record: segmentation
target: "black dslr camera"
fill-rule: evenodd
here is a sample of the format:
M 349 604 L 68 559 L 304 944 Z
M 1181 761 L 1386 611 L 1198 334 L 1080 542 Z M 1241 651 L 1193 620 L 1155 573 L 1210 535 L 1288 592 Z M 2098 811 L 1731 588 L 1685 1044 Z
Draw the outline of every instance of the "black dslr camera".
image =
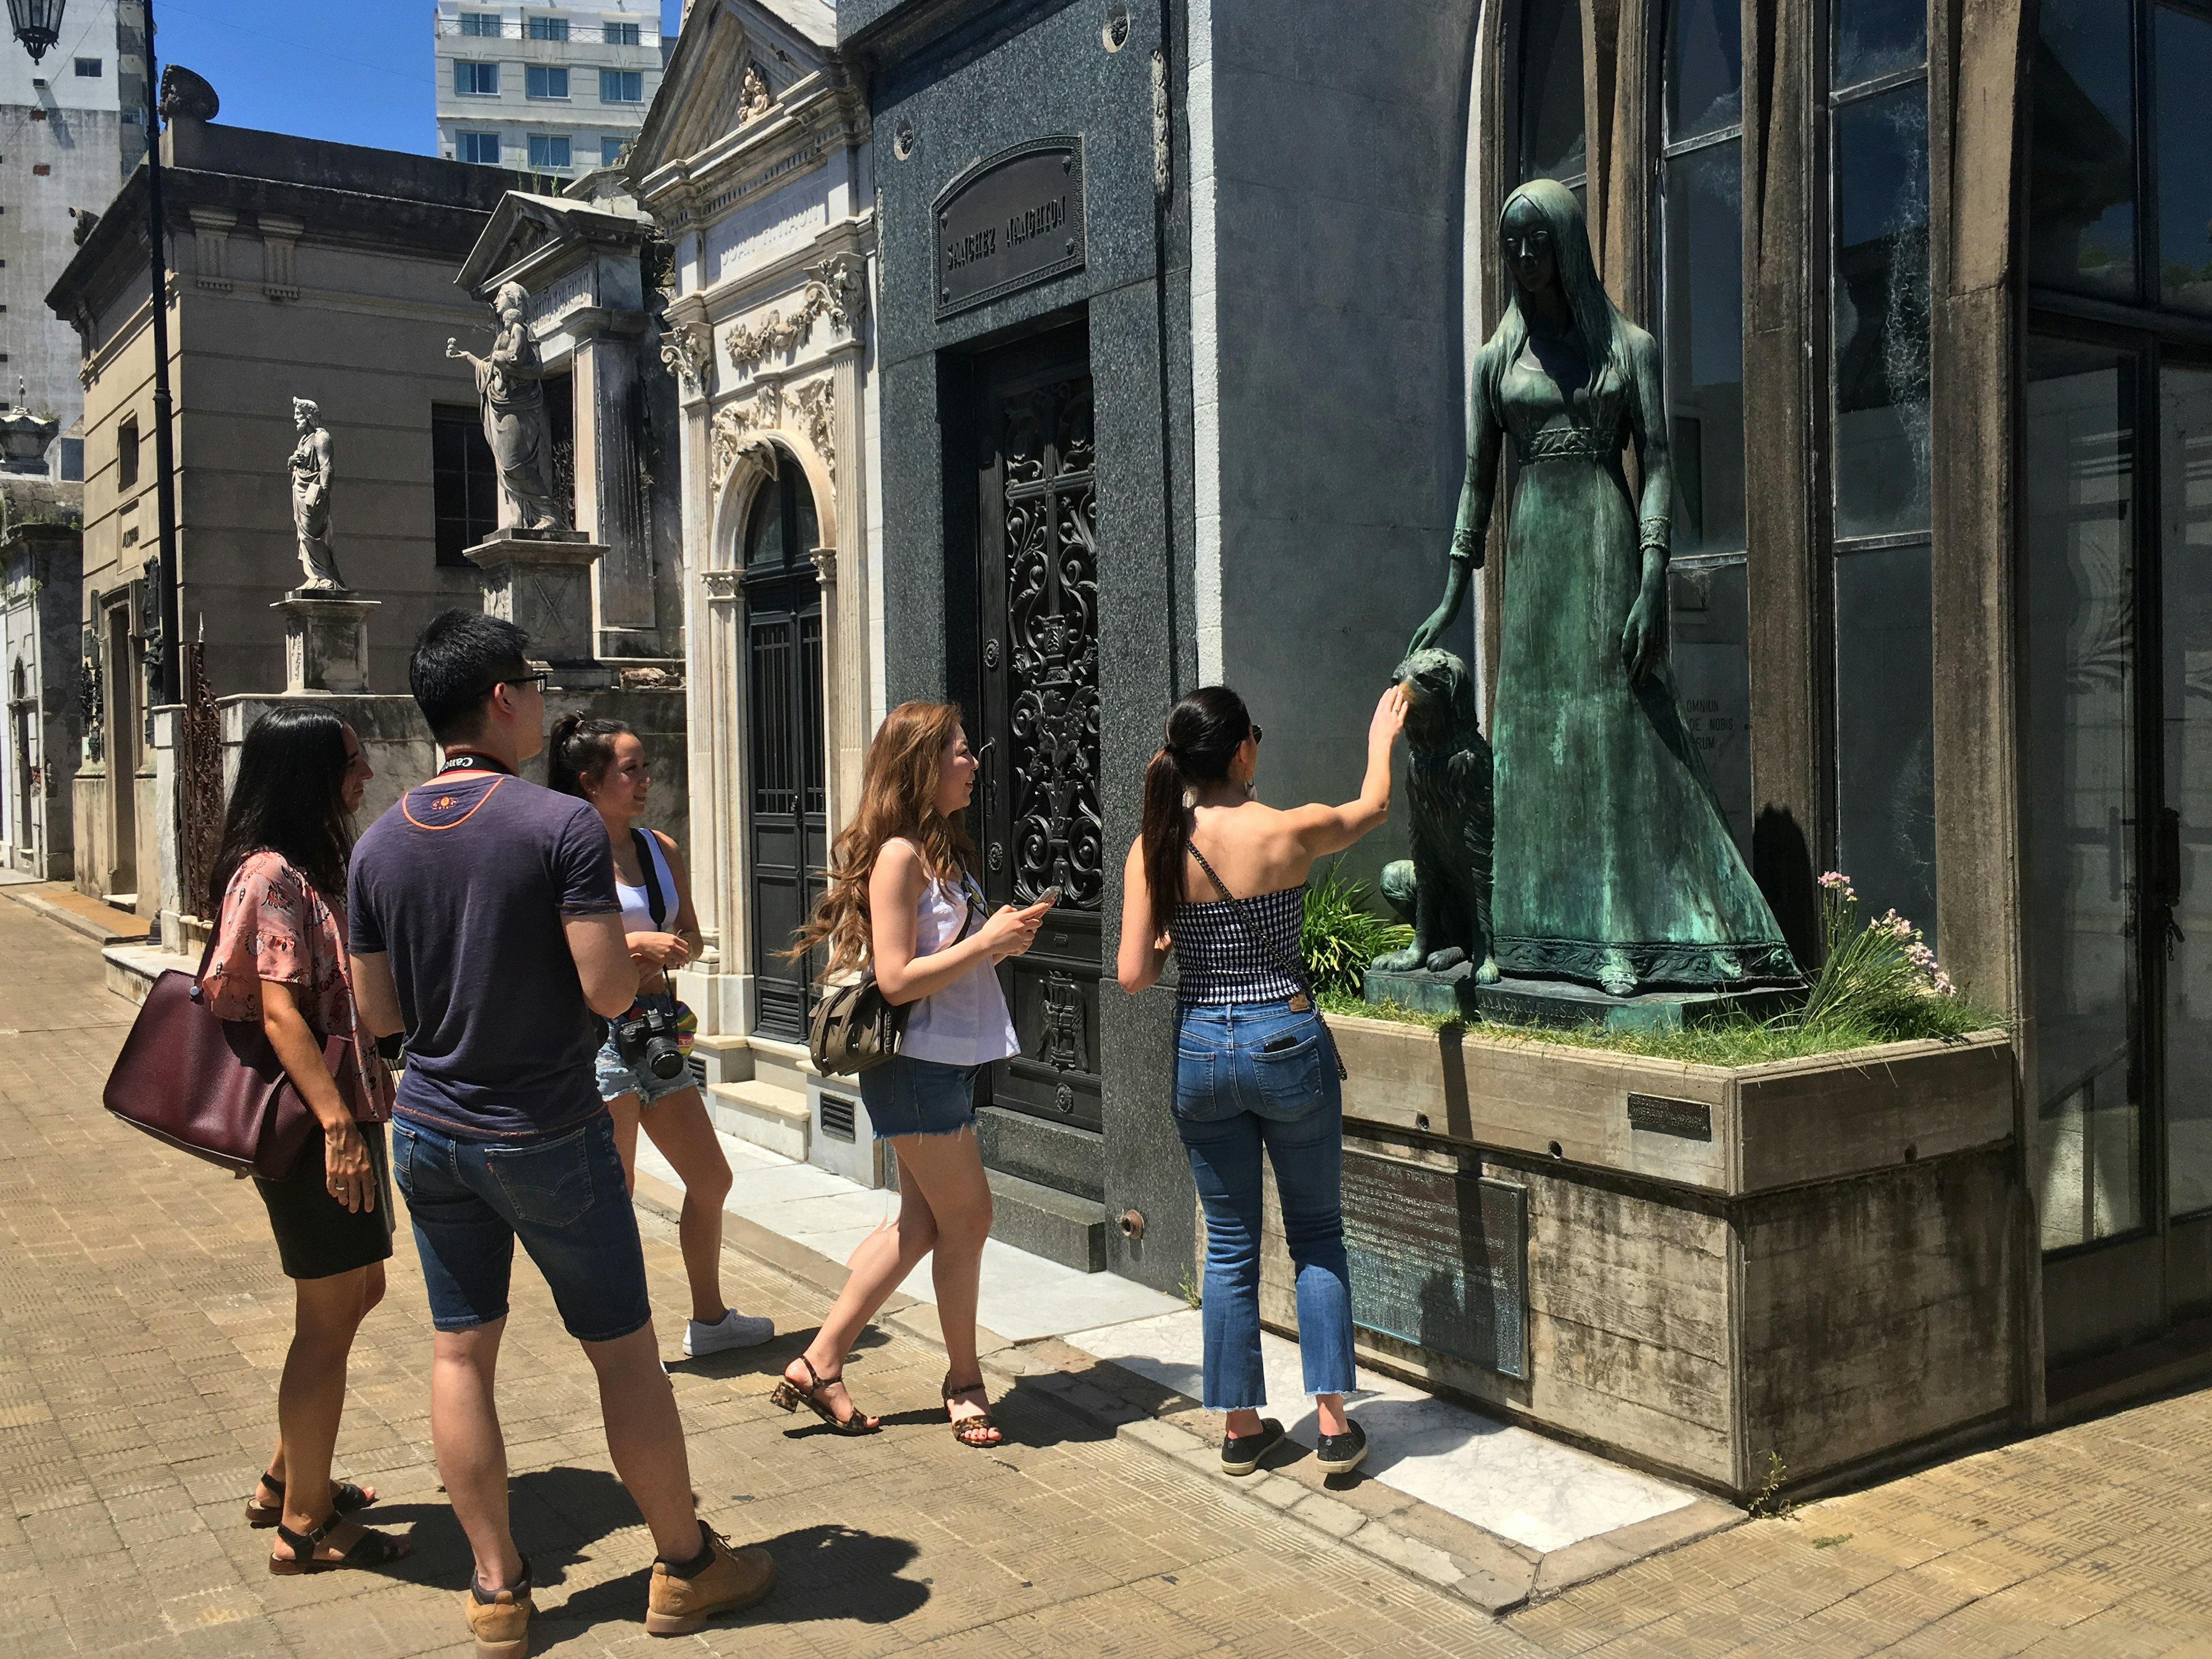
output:
M 618 1018 L 611 1024 L 618 1054 L 626 1063 L 635 1066 L 642 1063 L 653 1077 L 665 1080 L 675 1079 L 684 1072 L 685 1064 L 681 1050 L 674 1014 L 665 1009 L 649 1006 L 636 1012 Z

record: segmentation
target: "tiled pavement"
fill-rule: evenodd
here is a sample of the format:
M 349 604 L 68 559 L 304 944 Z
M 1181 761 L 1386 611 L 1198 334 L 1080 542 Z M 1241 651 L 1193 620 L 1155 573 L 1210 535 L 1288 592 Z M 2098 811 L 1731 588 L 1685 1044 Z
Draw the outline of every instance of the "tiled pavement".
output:
M 640 1624 L 648 1543 L 608 1466 L 586 1365 L 560 1332 L 540 1282 L 523 1267 L 501 1376 L 518 1532 L 542 1585 L 539 1650 L 772 1655 L 1892 1655 L 2212 1656 L 2212 1395 L 2184 1396 L 1977 1455 L 1648 1559 L 1498 1621 L 1137 1444 L 1086 1425 L 1026 1378 L 1000 1407 L 1012 1443 L 989 1455 L 957 1447 L 934 1405 L 941 1356 L 902 1329 L 872 1333 L 851 1364 L 855 1389 L 890 1421 L 881 1437 L 836 1441 L 766 1407 L 768 1381 L 821 1312 L 820 1292 L 756 1259 L 730 1257 L 732 1291 L 792 1334 L 755 1353 L 675 1366 L 703 1515 L 741 1539 L 769 1541 L 782 1582 L 759 1611 L 655 1645 Z M 417 1553 L 400 1573 L 272 1579 L 238 1510 L 269 1440 L 290 1304 L 252 1192 L 109 1121 L 97 1091 L 132 1010 L 104 991 L 92 942 L 0 897 L 0 1653 L 389 1655 L 468 1652 L 454 1603 L 467 1556 L 435 1484 L 427 1426 L 428 1317 L 410 1243 L 400 1243 L 388 1297 L 356 1346 L 341 1467 L 383 1487 L 380 1523 L 414 1531 Z M 645 1218 L 657 1307 L 679 1310 L 680 1267 L 666 1224 Z

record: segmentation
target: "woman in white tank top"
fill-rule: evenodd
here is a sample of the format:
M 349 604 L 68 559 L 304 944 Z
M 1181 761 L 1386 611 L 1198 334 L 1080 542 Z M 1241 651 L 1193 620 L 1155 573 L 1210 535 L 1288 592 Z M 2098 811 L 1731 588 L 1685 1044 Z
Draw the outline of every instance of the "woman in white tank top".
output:
M 672 1078 L 659 1078 L 635 1052 L 626 1054 L 617 1028 L 653 1010 L 674 1018 L 678 1011 L 671 975 L 692 959 L 702 945 L 681 855 L 672 837 L 637 825 L 647 809 L 651 781 L 642 741 L 622 721 L 570 714 L 555 723 L 547 747 L 550 786 L 587 800 L 606 824 L 630 954 L 640 968 L 640 990 L 630 1011 L 611 1025 L 596 1062 L 599 1092 L 608 1107 L 628 1179 L 634 1191 L 640 1124 L 676 1171 L 684 1188 L 679 1234 L 693 1303 L 682 1346 L 687 1358 L 758 1344 L 773 1335 L 772 1321 L 743 1315 L 726 1304 L 720 1282 L 724 1203 L 732 1178 L 703 1100 L 688 1066 Z
M 956 1437 L 979 1449 L 1000 1443 L 977 1362 L 975 1320 L 981 1253 L 992 1221 L 990 1194 L 973 1129 L 975 1077 L 981 1067 L 1018 1049 L 995 965 L 1029 949 L 1048 904 L 988 913 L 969 872 L 974 852 L 963 824 L 977 769 L 955 706 L 911 702 L 892 710 L 869 747 L 859 807 L 835 847 L 830 889 L 793 949 L 794 957 L 826 945 L 831 975 L 871 967 L 887 1001 L 911 1009 L 899 1054 L 860 1074 L 860 1088 L 876 1138 L 890 1142 L 898 1163 L 901 1210 L 854 1251 L 847 1284 L 810 1346 L 789 1365 L 772 1397 L 787 1411 L 805 1404 L 841 1434 L 871 1433 L 878 1423 L 854 1407 L 840 1380 L 843 1358 L 891 1291 L 930 1254 L 939 1318 L 951 1365 L 941 1390 Z

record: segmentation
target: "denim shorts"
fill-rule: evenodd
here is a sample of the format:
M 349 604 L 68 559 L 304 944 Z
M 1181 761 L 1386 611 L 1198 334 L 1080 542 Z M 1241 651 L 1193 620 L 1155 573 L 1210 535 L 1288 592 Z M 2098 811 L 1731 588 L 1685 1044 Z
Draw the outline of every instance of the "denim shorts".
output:
M 611 1119 L 603 1112 L 553 1139 L 519 1144 L 457 1139 L 416 1121 L 396 1119 L 392 1125 L 392 1164 L 407 1202 L 435 1329 L 467 1331 L 507 1315 L 514 1246 L 517 1238 L 546 1280 L 568 1333 L 583 1342 L 610 1341 L 629 1335 L 649 1323 L 651 1313 L 639 1235 Z
M 671 1079 L 657 1078 L 644 1063 L 632 1064 L 620 1054 L 611 1020 L 605 1042 L 595 1055 L 595 1077 L 602 1101 L 611 1101 L 626 1095 L 638 1095 L 642 1105 L 649 1106 L 663 1097 L 698 1085 L 688 1066 Z M 656 1006 L 673 1016 L 676 1006 L 674 996 L 665 993 L 650 993 L 639 995 L 631 1012 L 642 1006 Z
M 860 1094 L 870 1116 L 875 1138 L 883 1140 L 908 1135 L 952 1135 L 973 1125 L 975 1083 L 980 1066 L 951 1065 L 899 1056 L 859 1074 Z

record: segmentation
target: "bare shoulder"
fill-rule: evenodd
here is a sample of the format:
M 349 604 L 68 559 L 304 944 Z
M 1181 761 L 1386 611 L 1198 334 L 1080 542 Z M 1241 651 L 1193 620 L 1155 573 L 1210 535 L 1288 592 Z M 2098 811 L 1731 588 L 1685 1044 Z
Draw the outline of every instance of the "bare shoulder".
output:
M 878 851 L 870 873 L 871 884 L 886 879 L 918 894 L 926 881 L 926 871 L 918 848 L 904 837 L 885 840 Z

